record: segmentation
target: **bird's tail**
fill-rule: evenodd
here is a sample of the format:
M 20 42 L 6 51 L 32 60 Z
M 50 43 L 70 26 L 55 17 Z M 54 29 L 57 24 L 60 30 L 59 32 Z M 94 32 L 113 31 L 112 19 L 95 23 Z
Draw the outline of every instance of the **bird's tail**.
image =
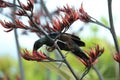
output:
M 88 60 L 89 58 L 78 46 L 76 47 L 74 47 L 74 49 L 72 51 L 73 54 L 80 58 L 84 60 Z

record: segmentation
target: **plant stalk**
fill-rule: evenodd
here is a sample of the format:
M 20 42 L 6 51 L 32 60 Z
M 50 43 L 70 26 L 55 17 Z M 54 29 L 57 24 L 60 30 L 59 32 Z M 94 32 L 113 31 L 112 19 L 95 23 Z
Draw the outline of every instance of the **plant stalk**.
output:
M 99 80 L 104 80 L 103 76 L 102 75 L 99 71 L 97 67 L 93 66 L 92 68 L 95 70 L 99 78 Z
M 21 80 L 25 80 L 25 79 L 24 75 L 25 77 L 24 72 L 22 61 L 20 54 L 20 48 L 18 40 L 17 30 L 15 29 L 14 28 L 14 33 L 16 46 L 17 50 L 18 58 L 19 68 L 20 72 Z M 14 13 L 16 11 L 16 7 L 13 7 Z M 15 22 L 13 18 L 14 18 L 15 15 L 13 14 L 12 20 L 14 21 L 12 22 Z M 13 4 L 17 3 L 16 2 L 16 0 L 13 0 Z
M 76 80 L 79 80 L 75 73 L 74 72 L 70 65 L 67 61 L 63 54 L 62 53 L 58 45 L 55 43 L 56 48 L 60 54 L 61 56 L 64 60 L 64 62 L 67 66 Z
M 116 50 L 119 54 L 120 52 L 119 46 L 118 42 L 117 37 L 115 32 L 113 20 L 112 11 L 112 7 L 111 3 L 112 5 L 112 0 L 108 0 L 108 6 L 109 18 L 110 26 L 110 30 L 112 34 L 115 44 Z
M 52 19 L 52 17 L 49 12 L 45 5 L 44 1 L 42 0 L 41 1 L 41 5 L 45 12 L 49 18 L 51 21 Z
M 111 33 L 114 40 L 116 50 L 118 53 L 119 55 L 120 53 L 120 51 L 118 42 L 117 37 L 115 32 L 113 20 L 112 9 L 112 0 L 108 0 L 108 12 L 109 16 L 110 28 Z M 119 75 L 117 76 L 120 76 L 120 62 L 119 65 Z M 118 77 L 118 80 L 120 80 L 120 77 Z

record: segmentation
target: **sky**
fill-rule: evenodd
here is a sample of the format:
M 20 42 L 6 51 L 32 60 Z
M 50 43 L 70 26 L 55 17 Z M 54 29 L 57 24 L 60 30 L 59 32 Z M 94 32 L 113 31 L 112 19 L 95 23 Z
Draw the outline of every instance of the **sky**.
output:
M 55 7 L 62 7 L 64 5 L 68 4 L 75 7 L 76 9 L 80 8 L 81 4 L 82 3 L 83 3 L 83 7 L 88 14 L 97 19 L 100 20 L 100 17 L 103 16 L 108 20 L 107 2 L 107 1 L 108 0 L 48 0 L 46 4 L 47 8 L 49 8 L 50 13 L 51 12 L 55 9 L 57 8 Z M 14 31 L 12 31 L 8 33 L 4 32 L 5 29 L 0 26 L 0 56 L 5 55 L 7 55 L 14 58 L 17 58 L 17 54 L 15 42 L 14 35 Z M 21 47 L 29 49 L 32 49 L 32 47 L 34 43 L 38 38 L 36 35 L 32 34 L 27 36 L 19 34 L 18 33 L 19 38 L 19 42 Z M 117 35 L 120 36 L 120 25 L 119 27 L 120 23 L 120 4 L 119 6 L 120 0 L 113 0 L 113 11 L 115 26 L 115 30 Z M 109 31 L 103 28 L 100 28 L 99 32 L 101 37 L 102 35 L 105 39 L 106 38 L 111 41 L 112 39 L 112 38 Z M 90 35 L 89 26 L 86 27 L 84 31 L 83 31 L 81 35 L 85 37 L 89 37 Z M 79 21 L 77 21 L 71 26 L 72 28 L 72 29 L 76 30 L 79 26 L 76 24 L 84 24 Z M 0 16 L 1 18 L 2 16 L 2 20 L 6 20 L 6 17 L 5 17 L 1 15 Z M 89 35 L 86 35 L 87 34 Z M 105 35 L 106 34 L 108 35 Z

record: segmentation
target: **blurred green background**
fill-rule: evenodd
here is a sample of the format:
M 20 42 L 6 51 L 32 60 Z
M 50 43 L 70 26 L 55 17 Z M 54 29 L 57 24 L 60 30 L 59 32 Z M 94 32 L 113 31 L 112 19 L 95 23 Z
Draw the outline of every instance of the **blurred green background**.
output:
M 95 47 L 95 44 L 99 44 L 101 48 L 104 48 L 105 50 L 105 51 L 101 57 L 99 57 L 99 59 L 96 65 L 95 65 L 98 69 L 104 78 L 104 80 L 117 80 L 118 68 L 118 63 L 115 62 L 112 55 L 115 53 L 115 49 L 114 42 L 110 33 L 110 32 L 100 26 L 92 24 L 86 24 L 82 26 L 84 26 L 84 29 L 79 31 L 78 29 L 75 33 L 75 34 L 79 35 L 80 39 L 86 43 L 86 46 L 81 49 L 85 50 L 89 50 L 90 47 Z M 25 61 L 27 60 L 22 59 L 23 63 L 24 70 L 25 76 L 25 80 L 72 80 L 74 79 L 71 73 L 65 64 L 58 63 L 52 62 L 47 63 L 45 62 Z M 20 73 L 19 69 L 18 60 L 12 56 L 8 54 L 10 53 L 4 53 L 2 52 L 0 56 L 0 80 L 20 80 Z M 95 1 L 99 3 L 98 4 L 94 4 L 87 1 L 89 0 L 86 0 L 86 2 L 84 7 L 88 7 L 88 9 L 86 8 L 85 10 L 91 15 L 96 18 L 100 21 L 104 23 L 105 25 L 109 25 L 108 20 L 108 15 L 106 16 L 107 11 L 104 11 L 107 10 L 107 8 L 104 4 L 108 5 L 104 2 L 106 0 L 100 0 L 102 1 L 101 4 L 97 0 Z M 75 56 L 70 53 L 68 53 L 66 58 L 77 75 L 79 77 L 81 77 L 82 73 L 85 71 L 85 67 Z M 99 79 L 96 73 L 92 68 L 88 74 L 87 74 L 83 80 L 99 80 Z M 5 51 L 7 51 L 7 47 L 8 48 L 12 49 L 10 48 L 15 44 L 9 45 L 10 43 L 8 37 L 10 38 L 10 36 L 9 36 L 6 38 L 1 38 L 1 41 L 3 40 L 2 39 L 7 40 L 9 41 L 4 44 L 3 42 L 0 43 L 1 47 L 4 45 L 5 47 Z M 32 38 L 27 41 L 24 37 L 23 41 L 19 39 L 20 43 L 22 41 L 21 46 L 23 48 L 28 48 L 22 45 L 24 44 L 29 45 L 30 46 L 29 40 L 30 41 L 31 39 L 34 40 L 36 39 Z M 114 15 L 116 16 L 114 18 L 117 23 L 114 24 L 117 25 L 116 31 L 117 30 L 119 21 L 118 16 Z M 52 52 L 48 54 L 54 58 L 56 58 L 56 53 Z M 0 38 L 2 36 L 4 37 L 5 35 L 6 34 L 10 34 L 12 33 L 4 33 L 4 34 L 0 34 Z M 48 7 L 56 8 L 54 7 L 52 7 L 51 4 L 47 4 Z M 120 45 L 120 38 L 118 35 L 118 39 Z M 118 9 L 116 9 L 120 7 L 115 8 L 113 7 L 115 9 L 112 9 L 118 11 Z M 29 39 L 26 37 L 31 37 L 29 36 L 23 36 L 27 39 Z M 42 51 L 46 51 L 44 47 Z M 67 52 L 63 51 L 61 51 L 65 54 Z M 11 55 L 15 55 L 18 53 L 14 53 Z M 78 24 L 76 25 L 81 27 L 81 25 Z M 104 13 L 101 15 L 99 15 L 102 12 Z M 0 31 L 3 31 L 3 29 L 0 29 Z M 105 9 L 106 10 L 103 10 L 103 6 Z M 117 2 L 113 4 L 116 5 Z M 79 8 L 80 6 L 81 2 L 80 4 L 79 2 Z M 75 1 L 73 0 L 73 1 L 73 4 Z M 91 4 L 90 6 L 87 4 Z M 48 2 L 46 0 L 44 1 Z M 51 3 L 53 3 L 52 0 Z M 71 5 L 72 3 L 72 2 L 70 3 Z M 104 15 L 103 16 L 103 17 L 100 16 Z M 72 30 L 74 28 L 73 26 Z M 98 12 L 97 14 L 95 13 Z M 53 0 L 55 1 L 57 0 Z M 92 2 L 94 2 L 95 0 Z M 58 5 L 57 3 L 56 5 Z M 99 16 L 98 18 L 98 14 Z M 106 17 L 104 17 L 105 15 Z M 22 42 L 24 41 L 24 43 Z M 28 41 L 28 44 L 27 43 Z

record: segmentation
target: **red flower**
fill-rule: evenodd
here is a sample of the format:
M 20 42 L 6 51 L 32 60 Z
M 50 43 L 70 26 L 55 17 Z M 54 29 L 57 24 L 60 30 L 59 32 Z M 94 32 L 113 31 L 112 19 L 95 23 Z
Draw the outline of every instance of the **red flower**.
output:
M 81 8 L 79 10 L 80 14 L 79 17 L 80 15 L 79 19 L 84 22 L 86 22 L 86 23 L 91 21 L 90 16 L 85 12 L 83 8 L 83 4 L 81 4 Z
M 5 2 L 2 0 L 0 2 L 0 7 L 2 7 L 3 8 L 7 6 Z
M 11 22 L 9 22 L 3 21 L 5 22 L 1 21 L 0 22 L 0 23 L 3 27 L 9 29 L 5 32 L 11 32 L 9 31 L 14 30 L 12 29 L 16 27 L 16 25 Z
M 62 31 L 62 27 L 61 23 L 59 19 L 55 20 L 52 21 L 53 29 L 55 31 Z
M 88 15 L 83 9 L 82 4 L 80 9 L 79 12 L 76 10 L 72 8 L 67 5 L 68 6 L 64 6 L 63 10 L 62 8 L 58 8 L 57 12 L 58 11 L 59 12 L 63 12 L 66 14 L 63 16 L 61 16 L 62 20 L 60 22 L 60 20 L 57 16 L 57 20 L 52 20 L 52 30 L 55 31 L 59 31 L 66 30 L 64 31 L 68 30 L 68 29 L 73 22 L 79 19 L 84 22 L 90 22 L 90 17 Z
M 16 6 L 14 4 L 1 0 L 0 1 L 0 7 L 3 8 L 7 7 L 11 7 Z
M 52 26 L 47 25 L 49 24 L 45 25 L 41 25 L 47 32 L 50 31 L 55 31 L 53 32 L 59 31 L 59 32 L 63 31 L 64 32 L 68 30 L 71 24 L 75 21 L 79 19 L 82 21 L 88 23 L 86 22 L 90 22 L 90 17 L 89 16 L 84 10 L 82 6 L 82 4 L 80 10 L 78 11 L 72 8 L 67 5 L 68 6 L 64 6 L 63 10 L 62 8 L 58 8 L 57 12 L 62 12 L 66 15 L 62 16 L 61 17 L 62 20 L 61 20 L 57 17 L 56 16 L 56 20 L 52 20 L 51 22 Z
M 16 28 L 28 29 L 28 27 L 21 21 L 16 18 L 14 19 L 16 24 Z
M 113 55 L 114 60 L 120 63 L 120 54 L 117 53 Z
M 79 19 L 79 14 L 77 10 L 75 10 L 67 5 L 66 8 L 64 5 L 64 9 L 62 9 L 58 8 L 59 13 L 61 11 L 65 13 L 65 19 L 67 15 L 67 18 L 69 14 L 69 22 L 75 21 L 75 20 Z
M 33 13 L 33 18 L 35 23 L 39 25 L 41 24 L 40 19 L 41 15 L 41 11 L 37 11 L 36 13 Z
M 25 10 L 32 11 L 34 6 L 34 0 L 28 0 L 27 3 L 27 5 L 22 4 L 22 5 Z
M 26 13 L 22 10 L 21 9 L 16 12 L 14 12 L 15 15 L 22 16 L 26 16 Z
M 25 49 L 23 53 L 21 51 L 21 55 L 24 59 L 29 60 L 36 61 L 40 61 L 45 59 L 49 59 L 48 58 L 45 54 L 40 51 L 39 52 L 35 51 L 32 52 L 32 54 L 27 50 Z
M 3 21 L 5 22 L 1 21 L 0 22 L 0 23 L 4 28 L 9 29 L 5 32 L 9 32 L 15 28 L 28 29 L 28 27 L 22 23 L 22 22 L 15 18 L 15 23 L 9 22 Z
M 57 10 L 59 13 L 60 11 L 64 12 L 65 14 L 64 16 L 61 16 L 61 18 L 62 20 L 60 20 L 58 17 L 56 17 L 56 20 L 53 20 L 51 22 L 52 23 L 52 28 L 48 28 L 51 29 L 52 31 L 63 31 L 64 32 L 67 31 L 71 24 L 72 24 L 74 21 L 76 21 L 77 19 L 79 19 L 79 15 L 77 11 L 69 7 L 68 5 L 66 7 L 64 6 L 64 9 L 60 9 L 59 7 L 58 10 Z M 64 31 L 63 30 L 64 30 Z
M 104 48 L 102 49 L 99 48 L 99 44 L 98 46 L 97 44 L 95 48 L 91 48 L 89 52 L 88 51 L 84 51 L 88 54 L 89 58 L 89 60 L 85 60 L 81 59 L 79 60 L 87 67 L 94 65 L 98 60 L 98 57 L 102 55 L 101 54 L 104 52 Z
M 65 13 L 65 15 L 70 15 L 71 19 L 71 21 L 75 21 L 75 20 L 79 19 L 84 22 L 86 22 L 86 23 L 91 21 L 91 19 L 89 15 L 84 11 L 82 3 L 81 6 L 79 10 L 79 13 L 78 11 L 73 9 L 74 8 L 70 8 L 67 4 L 67 7 L 64 6 L 64 9 L 62 9 L 58 8 L 58 11 L 61 11 Z M 69 22 L 70 22 L 70 21 L 69 20 Z

